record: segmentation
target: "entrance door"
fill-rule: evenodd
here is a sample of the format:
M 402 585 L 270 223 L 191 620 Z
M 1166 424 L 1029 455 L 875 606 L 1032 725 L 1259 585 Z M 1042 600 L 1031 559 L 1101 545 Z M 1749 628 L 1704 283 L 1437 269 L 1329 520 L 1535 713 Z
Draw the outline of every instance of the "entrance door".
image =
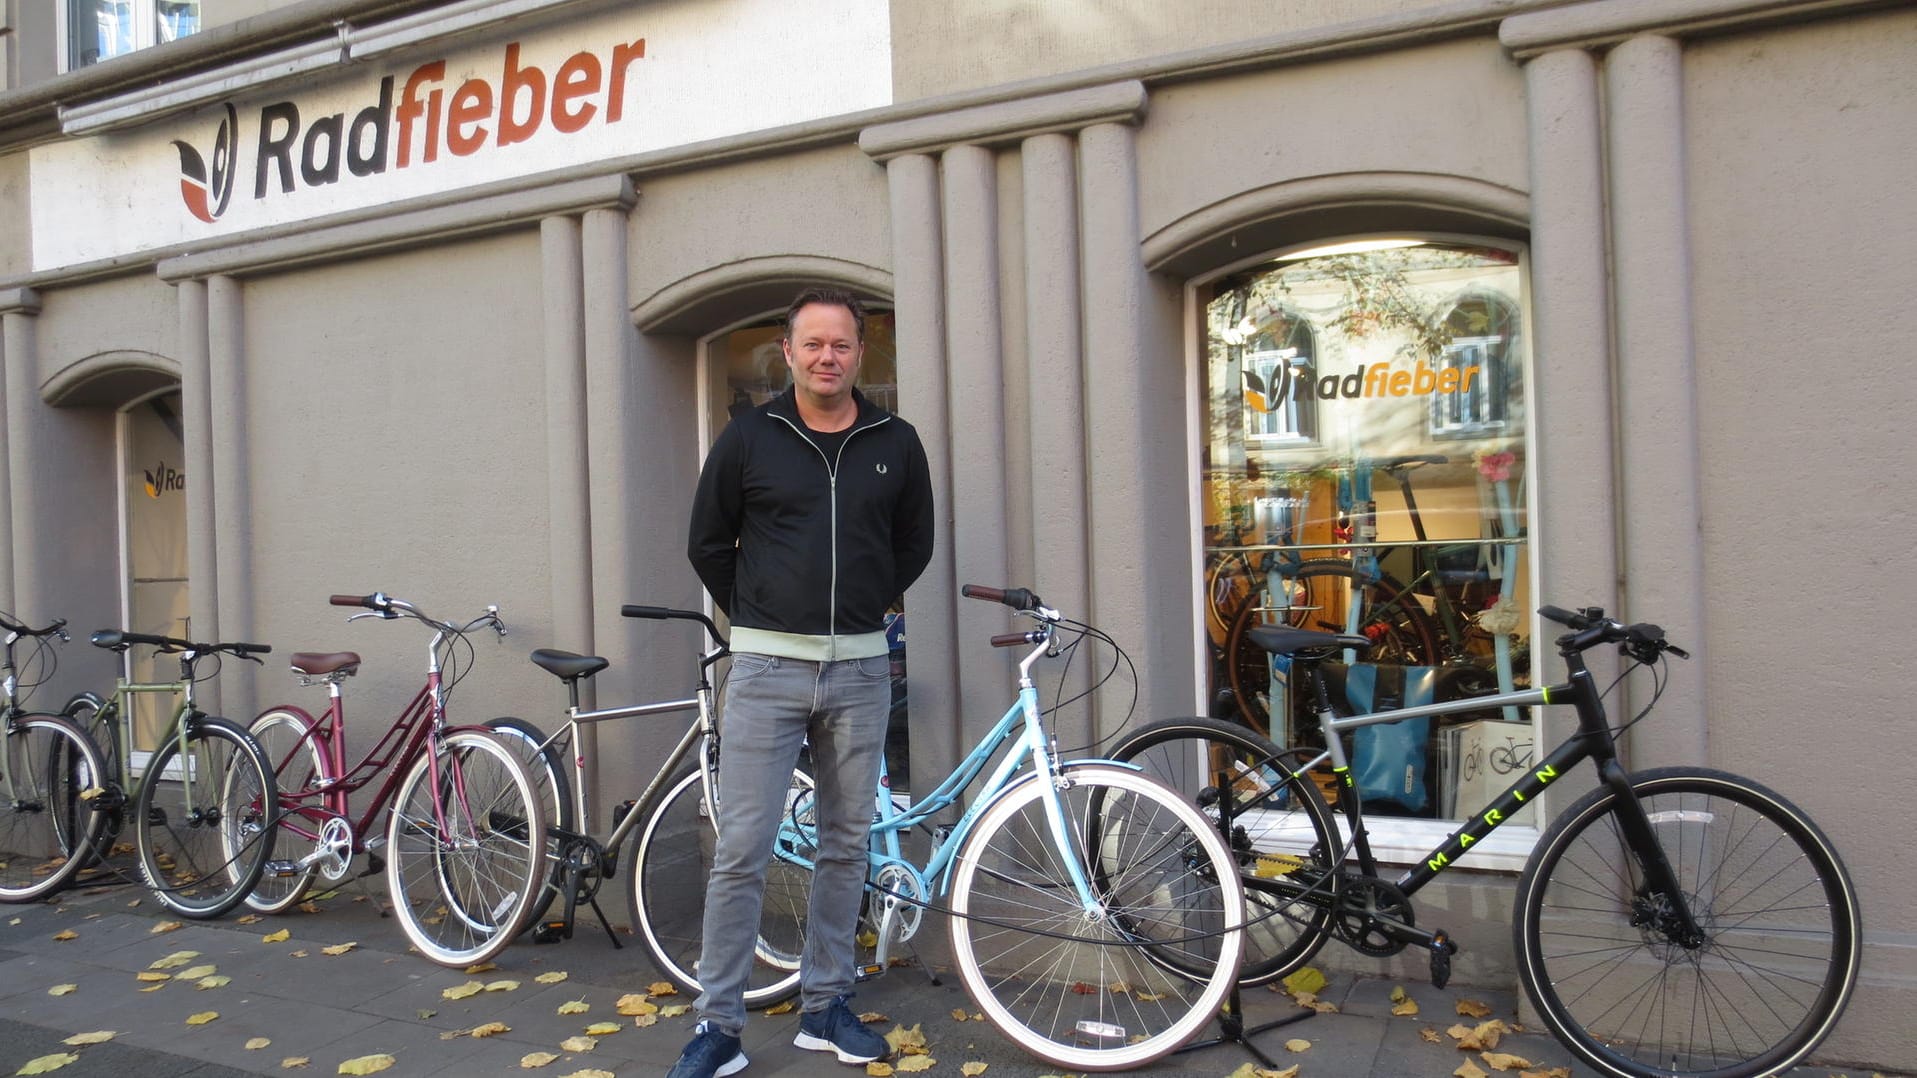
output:
M 124 624 L 134 632 L 190 637 L 184 448 L 180 391 L 174 388 L 139 401 L 120 412 L 119 428 L 122 517 L 121 550 Z M 145 753 L 157 747 L 159 733 L 177 701 L 170 697 L 142 694 L 132 701 L 134 748 Z M 156 656 L 150 647 L 130 650 L 130 676 L 139 681 L 173 680 L 178 675 L 176 657 Z

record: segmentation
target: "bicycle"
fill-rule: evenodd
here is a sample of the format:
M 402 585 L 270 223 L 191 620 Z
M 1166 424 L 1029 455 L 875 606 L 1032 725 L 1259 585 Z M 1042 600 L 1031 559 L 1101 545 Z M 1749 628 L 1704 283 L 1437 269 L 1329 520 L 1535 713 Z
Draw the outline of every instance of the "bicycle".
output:
M 514 751 L 486 728 L 446 725 L 446 699 L 456 678 L 442 677 L 442 657 L 450 667 L 454 647 L 482 625 L 506 633 L 494 606 L 464 625 L 434 620 L 409 602 L 377 592 L 370 595 L 333 595 L 331 605 L 366 608 L 346 620 L 411 618 L 433 629 L 425 684 L 359 762 L 347 767 L 343 681 L 357 672 L 361 659 L 354 652 L 294 654 L 290 665 L 301 685 L 326 685 L 330 700 L 318 719 L 297 705 L 274 705 L 255 718 L 249 728 L 267 749 L 279 782 L 277 828 L 283 848 L 298 855 L 273 861 L 264 883 L 245 898 L 250 907 L 265 913 L 282 912 L 300 903 L 316 876 L 335 884 L 346 879 L 357 855 L 368 855 L 367 876 L 384 870 L 395 918 L 418 952 L 441 965 L 464 966 L 488 960 L 509 944 L 530 916 L 543 871 L 537 848 L 547 820 L 532 778 Z M 348 799 L 378 778 L 384 778 L 357 818 L 352 815 Z M 390 804 L 392 810 L 383 830 L 378 821 Z
M 1488 763 L 1493 773 L 1500 775 L 1504 775 L 1530 767 L 1533 761 L 1534 749 L 1530 741 L 1513 735 L 1506 735 L 1505 744 L 1493 747 L 1488 752 Z
M 1456 946 L 1447 933 L 1417 927 L 1411 898 L 1520 808 L 1586 758 L 1595 761 L 1600 783 L 1548 824 L 1517 883 L 1513 935 L 1521 983 L 1555 1036 L 1599 1073 L 1620 1076 L 1714 1075 L 1723 1078 L 1774 1074 L 1799 1062 L 1831 1031 L 1855 987 L 1862 931 L 1855 892 L 1832 844 L 1800 810 L 1761 784 L 1713 769 L 1669 767 L 1630 774 L 1619 761 L 1615 740 L 1653 708 L 1664 685 L 1664 655 L 1686 656 L 1654 624 L 1622 625 L 1592 607 L 1573 613 L 1547 606 L 1539 613 L 1570 630 L 1555 641 L 1569 676 L 1554 686 L 1350 717 L 1334 715 L 1318 667 L 1329 656 L 1370 646 L 1367 638 L 1277 626 L 1258 629 L 1257 644 L 1292 661 L 1314 690 L 1325 749 L 1281 749 L 1252 730 L 1210 719 L 1169 720 L 1136 732 L 1112 752 L 1180 786 L 1230 834 L 1251 907 L 1245 981 L 1275 980 L 1302 966 L 1329 938 L 1381 957 L 1414 945 L 1429 952 L 1433 983 L 1442 987 Z M 1383 879 L 1371 850 L 1341 733 L 1367 725 L 1496 705 L 1573 707 L 1579 728 L 1397 878 Z M 1609 643 L 1653 675 L 1653 700 L 1631 720 L 1614 729 L 1583 653 Z M 1338 787 L 1336 821 L 1312 774 L 1328 763 Z
M 82 795 L 102 784 L 106 768 L 90 738 L 66 716 L 26 712 L 26 694 L 51 674 L 48 668 L 37 680 L 23 683 L 20 672 L 42 656 L 51 656 L 50 641 L 69 642 L 63 619 L 37 629 L 0 615 L 0 736 L 5 741 L 0 753 L 0 902 L 32 902 L 61 891 L 86 865 L 86 831 L 97 822 Z M 23 639 L 33 640 L 36 650 L 24 661 L 16 661 L 16 645 Z
M 985 1016 L 1020 1047 L 1052 1063 L 1084 1070 L 1127 1069 L 1179 1048 L 1213 1017 L 1232 988 L 1242 947 L 1243 893 L 1224 841 L 1180 795 L 1135 770 L 1101 761 L 1056 759 L 1044 730 L 1031 668 L 1041 657 L 1060 654 L 1059 628 L 1078 628 L 1027 590 L 966 586 L 965 596 L 1003 603 L 1038 626 L 992 638 L 994 647 L 1030 647 L 1018 664 L 1018 699 L 954 771 L 920 799 L 907 803 L 881 780 L 875 792 L 865 916 L 875 957 L 862 976 L 886 969 L 893 946 L 910 942 L 938 897 L 949 896 L 949 925 L 960 977 Z M 696 708 L 697 718 L 605 844 L 581 842 L 580 835 L 558 830 L 555 863 L 576 878 L 613 869 L 608 851 L 637 828 L 628 896 L 634 922 L 656 965 L 683 991 L 696 992 L 707 874 L 724 793 L 717 786 L 718 737 L 706 671 L 727 652 L 718 631 L 702 613 L 628 605 L 625 616 L 699 621 L 713 644 L 701 658 L 697 698 L 583 713 L 577 708 L 578 682 L 607 666 L 602 658 L 541 649 L 533 661 L 568 683 L 567 729 L 540 748 L 563 746 L 578 721 Z M 748 1006 L 761 1007 L 797 993 L 814 829 L 810 779 L 795 771 L 774 850 Z M 910 830 L 929 836 L 930 854 L 918 863 L 904 856 L 900 837 Z M 931 823 L 983 775 L 983 783 L 950 827 Z M 573 752 L 574 774 L 583 780 L 583 761 Z M 694 767 L 676 769 L 697 748 Z
M 272 820 L 276 807 L 271 771 L 259 746 L 238 724 L 200 712 L 194 699 L 198 664 L 208 657 L 231 655 L 252 661 L 271 650 L 267 645 L 204 642 L 117 630 L 100 630 L 91 636 L 94 645 L 120 654 L 137 645 L 180 656 L 180 680 L 173 682 L 135 682 L 121 675 L 107 700 L 86 692 L 71 699 L 60 716 L 10 714 L 4 780 L 12 790 L 10 823 L 43 830 L 39 851 L 63 859 L 35 884 L 0 889 L 0 897 L 15 901 L 50 894 L 119 850 L 114 843 L 130 814 L 134 831 L 133 849 L 143 882 L 169 910 L 191 918 L 214 918 L 237 906 L 259 878 L 272 852 Z M 143 694 L 173 694 L 179 700 L 154 750 L 138 762 L 128 717 L 133 696 Z M 61 621 L 39 630 L 0 621 L 7 634 L 8 681 L 13 681 L 13 642 L 21 636 L 68 639 Z

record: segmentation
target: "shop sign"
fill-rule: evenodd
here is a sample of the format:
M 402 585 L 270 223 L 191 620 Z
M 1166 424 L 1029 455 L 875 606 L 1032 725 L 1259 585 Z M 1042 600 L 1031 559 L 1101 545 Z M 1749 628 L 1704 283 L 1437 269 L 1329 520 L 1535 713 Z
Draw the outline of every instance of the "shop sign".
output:
M 34 268 L 46 270 L 358 210 L 574 166 L 882 106 L 891 102 L 889 15 L 886 0 L 686 0 L 620 11 L 434 54 L 380 57 L 352 68 L 356 76 L 212 105 L 144 127 L 36 147 L 30 156 Z

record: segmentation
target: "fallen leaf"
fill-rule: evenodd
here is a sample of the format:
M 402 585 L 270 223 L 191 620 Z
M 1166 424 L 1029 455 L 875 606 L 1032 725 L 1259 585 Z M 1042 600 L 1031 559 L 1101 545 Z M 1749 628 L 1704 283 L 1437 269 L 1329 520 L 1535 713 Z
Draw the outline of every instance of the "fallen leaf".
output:
M 470 981 L 461 985 L 446 989 L 442 991 L 442 997 L 449 1000 L 465 999 L 478 994 L 484 990 L 484 985 L 477 981 Z
M 284 942 L 290 938 L 290 930 L 286 929 L 279 930 L 262 936 L 262 943 L 275 943 Z
M 961 1008 L 955 1008 L 950 1012 L 952 1017 L 955 1021 L 962 1022 L 967 1021 L 967 1012 Z
M 559 1046 L 563 1051 L 575 1053 L 592 1051 L 596 1044 L 596 1040 L 588 1036 L 575 1036 L 562 1041 Z
M 310 1061 L 310 1057 L 286 1057 L 281 1062 L 281 1067 L 285 1069 L 303 1068 L 309 1065 Z
M 556 1013 L 562 1015 L 567 1015 L 587 1013 L 590 1008 L 588 1004 L 582 1000 L 574 1000 L 563 1003 L 557 1008 Z
M 589 1036 L 598 1036 L 609 1035 L 618 1032 L 625 1027 L 617 1023 L 611 1022 L 598 1022 L 588 1026 L 584 1031 Z
M 1547 1069 L 1529 1070 L 1520 1072 L 1520 1078 L 1571 1078 L 1571 1070 L 1567 1066 Z M 1882 1074 L 1873 1073 L 1872 1078 L 1884 1078 Z
M 34 1058 L 21 1067 L 15 1074 L 20 1076 L 44 1074 L 78 1061 L 79 1055 L 71 1053 L 55 1053 Z
M 324 954 L 331 956 L 335 956 L 342 955 L 349 952 L 357 946 L 357 941 L 353 941 L 337 945 L 324 947 L 321 949 Z
M 175 920 L 160 921 L 149 929 L 149 934 L 161 934 L 173 932 L 184 927 L 183 922 Z
M 79 938 L 77 932 L 67 929 L 55 934 L 51 939 L 62 942 L 69 941 Z M 44 1059 L 56 1058 L 49 1055 L 49 1057 L 41 1057 Z M 28 1073 L 24 1071 L 19 1073 Z M 65 1065 L 63 1063 L 57 1065 Z M 33 1062 L 39 1062 L 37 1060 Z
M 205 990 L 223 987 L 231 982 L 231 977 L 224 975 L 214 975 L 199 979 L 196 983 L 196 990 Z
M 916 1024 L 908 1029 L 900 1025 L 895 1025 L 892 1031 L 885 1035 L 885 1040 L 896 1054 L 925 1054 L 927 1050 L 927 1043 L 922 1030 L 922 1024 Z
M 661 981 L 648 984 L 647 994 L 653 996 L 674 996 L 679 994 L 678 989 L 671 982 Z
M 474 975 L 485 972 L 492 971 L 497 969 L 496 963 L 489 961 L 470 965 L 462 971 L 468 975 Z
M 269 1046 L 272 1042 L 269 1038 L 261 1037 L 254 1037 L 245 1042 L 244 1048 L 249 1051 L 254 1050 L 259 1050 Z
M 299 904 L 297 908 L 301 911 L 310 914 L 316 914 L 320 912 L 320 908 L 314 901 L 304 901 Z
M 114 1039 L 118 1034 L 113 1031 L 93 1031 L 95 1032 L 79 1033 L 65 1039 L 62 1043 L 74 1046 L 80 1046 L 103 1043 Z
M 908 1055 L 898 1061 L 894 1069 L 899 1073 L 920 1072 L 930 1069 L 936 1062 L 934 1058 L 929 1055 Z
M 176 969 L 189 964 L 194 959 L 200 957 L 200 952 L 188 950 L 172 953 L 150 964 L 149 969 L 159 970 Z
M 1405 990 L 1402 985 L 1395 985 L 1389 994 L 1390 1001 L 1394 1003 L 1399 1003 L 1404 1001 L 1408 998 Z
M 670 1018 L 682 1016 L 690 1010 L 690 1004 L 662 1005 L 658 1015 L 663 1018 Z
M 209 964 L 202 964 L 183 970 L 176 975 L 179 979 L 192 980 L 213 975 L 217 970 L 216 966 Z
M 501 1022 L 495 1021 L 476 1026 L 470 1031 L 470 1035 L 476 1038 L 485 1038 L 504 1033 L 510 1032 L 510 1027 Z
M 873 1061 L 866 1064 L 865 1073 L 871 1078 L 890 1078 L 894 1073 L 894 1069 L 889 1063 Z
M 562 971 L 550 971 L 538 975 L 535 980 L 538 984 L 555 984 L 567 980 L 569 973 Z
M 793 1012 L 796 1007 L 795 1002 L 787 1000 L 763 1011 L 764 1015 L 773 1016 L 787 1014 Z
M 615 1003 L 616 1013 L 625 1016 L 634 1016 L 656 1011 L 657 1006 L 649 1001 L 645 995 L 639 994 L 624 994 Z
M 48 994 L 54 996 L 63 996 L 71 994 L 77 990 L 77 985 L 73 984 L 59 984 L 48 989 Z
M 1494 1052 L 1484 1052 L 1481 1056 L 1486 1063 L 1497 1071 L 1520 1070 L 1529 1068 L 1534 1065 L 1528 1060 L 1513 1054 Z
M 1458 1041 L 1457 1048 L 1468 1051 L 1480 1051 L 1495 1048 L 1501 1035 L 1509 1029 L 1501 1020 L 1491 1019 L 1472 1027 L 1467 1027 L 1461 1024 L 1452 1025 L 1446 1032 Z
M 218 1012 L 210 1011 L 196 1013 L 190 1016 L 186 1020 L 185 1024 L 192 1025 L 203 1025 L 216 1020 L 219 1016 Z
M 1456 1003 L 1456 1011 L 1459 1015 L 1469 1017 L 1481 1019 L 1489 1017 L 1492 1012 L 1492 1008 L 1483 1002 L 1467 999 L 1459 999 Z
M 155 984 L 137 990 L 142 993 L 149 993 L 161 990 L 165 987 L 164 984 Z
M 164 982 L 172 979 L 172 974 L 149 970 L 136 973 L 136 979 L 143 982 Z
M 559 1059 L 560 1055 L 556 1053 L 544 1052 L 534 1052 L 523 1056 L 518 1064 L 523 1069 L 534 1069 L 543 1067 Z
M 236 924 L 249 925 L 257 923 L 261 921 L 262 917 L 256 914 L 246 914 L 236 919 Z
M 855 939 L 858 946 L 868 948 L 876 947 L 878 938 L 875 932 L 869 930 L 858 933 Z
M 599 1069 L 588 1068 L 577 1071 L 559 1077 L 562 1078 L 616 1078 L 612 1072 Z
M 1301 1038 L 1295 1038 L 1286 1041 L 1283 1046 L 1289 1051 L 1296 1053 L 1301 1053 L 1307 1051 L 1311 1048 L 1311 1042 Z
M 396 1058 L 389 1054 L 375 1054 L 347 1060 L 338 1065 L 338 1073 L 342 1075 L 363 1076 L 387 1070 L 395 1064 Z
M 1395 1016 L 1411 1016 L 1419 1013 L 1419 1006 L 1415 1000 L 1406 999 L 1392 1006 L 1391 1013 Z
M 1435 1027 L 1426 1026 L 1420 1029 L 1420 1035 L 1422 1039 L 1428 1043 L 1442 1043 L 1442 1036 Z
M 429 1009 L 418 1009 L 416 1013 L 417 1018 L 423 1021 L 431 1018 L 435 1016 L 437 1011 Z
M 520 987 L 520 982 L 516 980 L 504 979 L 484 984 L 484 991 L 491 992 L 514 991 Z
M 1310 993 L 1315 995 L 1321 992 L 1328 982 L 1325 975 L 1315 967 L 1306 966 L 1285 977 L 1282 983 L 1285 991 L 1295 996 L 1299 993 Z
M 467 1035 L 467 1031 L 462 1029 L 458 1029 L 441 1032 L 438 1037 L 442 1041 L 448 1041 L 457 1039 Z
M 1488 1078 L 1487 1072 L 1480 1068 L 1471 1059 L 1466 1059 L 1451 1073 L 1457 1078 Z
M 987 1070 L 988 1064 L 976 1061 L 970 1061 L 961 1065 L 961 1073 L 967 1078 L 976 1078 Z
M 289 957 L 296 958 L 304 958 L 309 957 L 309 952 L 303 949 L 300 949 L 289 952 Z
M 659 1021 L 659 1017 L 654 1014 L 634 1016 L 633 1021 L 635 1027 L 642 1028 L 647 1028 L 653 1026 Z

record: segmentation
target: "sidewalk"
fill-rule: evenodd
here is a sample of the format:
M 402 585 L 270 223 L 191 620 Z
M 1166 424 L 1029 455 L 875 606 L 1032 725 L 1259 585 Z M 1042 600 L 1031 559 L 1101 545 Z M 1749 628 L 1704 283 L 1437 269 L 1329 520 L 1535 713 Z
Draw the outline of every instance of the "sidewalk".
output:
M 377 1054 L 394 1056 L 391 1077 L 605 1074 L 623 1077 L 664 1074 L 689 1036 L 690 1016 L 663 1018 L 645 1029 L 617 1013 L 616 1000 L 659 980 L 636 939 L 616 951 L 596 924 L 582 924 L 576 939 L 552 945 L 516 944 L 491 969 L 473 974 L 441 968 L 407 952 L 401 930 L 378 912 L 383 893 L 366 880 L 316 902 L 317 914 L 297 913 L 241 925 L 236 916 L 161 930 L 167 916 L 143 889 L 125 884 L 68 892 L 52 903 L 0 907 L 0 1076 L 12 1075 L 30 1060 L 63 1051 L 79 1058 L 55 1072 L 65 1078 L 222 1078 L 234 1075 L 334 1075 L 346 1060 Z M 1511 991 L 1403 983 L 1418 1014 L 1392 1016 L 1392 981 L 1340 976 L 1320 996 L 1339 1010 L 1258 1035 L 1255 1042 L 1283 1068 L 1297 1065 L 1302 1076 L 1449 1075 L 1468 1060 L 1496 1075 L 1479 1053 L 1461 1051 L 1444 1031 L 1459 1022 L 1458 1001 L 1479 1001 L 1509 1024 L 1517 1021 Z M 861 986 L 853 1009 L 887 1016 L 877 1029 L 919 1025 L 934 1063 L 925 1074 L 958 1078 L 965 1063 L 984 1063 L 986 1078 L 1036 1078 L 1059 1070 L 1019 1051 L 985 1023 L 958 1019 L 976 1010 L 953 974 L 934 985 L 922 969 L 901 966 Z M 744 1039 L 752 1078 L 847 1078 L 863 1071 L 791 1046 L 797 1015 L 754 1016 Z M 1240 1045 L 1222 1044 L 1176 1054 L 1136 1073 L 1166 1078 L 1225 1078 L 1253 1059 Z M 1506 1034 L 1496 1048 L 1543 1068 L 1570 1066 L 1569 1054 L 1542 1032 Z M 211 964 L 226 983 L 196 989 L 197 980 L 139 980 L 155 962 L 184 951 L 198 952 L 171 973 Z M 1260 988 L 1245 994 L 1244 1012 L 1252 1025 L 1298 1011 L 1285 996 Z M 595 1022 L 617 1022 L 620 1031 L 592 1038 L 588 1052 L 561 1048 Z M 113 1031 L 106 1043 L 69 1048 L 63 1038 L 90 1031 Z M 471 981 L 491 987 L 463 999 L 443 994 Z M 522 1058 L 541 1051 L 558 1057 L 535 1069 L 522 1068 Z M 511 1028 L 481 1039 L 466 1032 L 495 1021 Z M 1819 1078 L 1839 1072 L 1819 1067 L 1791 1072 Z M 560 1005 L 586 1003 L 585 1013 L 558 1014 Z M 187 1019 L 207 1011 L 218 1017 L 193 1026 Z M 268 944 L 263 938 L 284 929 L 289 938 Z M 1310 1042 L 1300 1052 L 1286 1050 L 1292 1039 Z M 337 956 L 322 948 L 356 944 Z

